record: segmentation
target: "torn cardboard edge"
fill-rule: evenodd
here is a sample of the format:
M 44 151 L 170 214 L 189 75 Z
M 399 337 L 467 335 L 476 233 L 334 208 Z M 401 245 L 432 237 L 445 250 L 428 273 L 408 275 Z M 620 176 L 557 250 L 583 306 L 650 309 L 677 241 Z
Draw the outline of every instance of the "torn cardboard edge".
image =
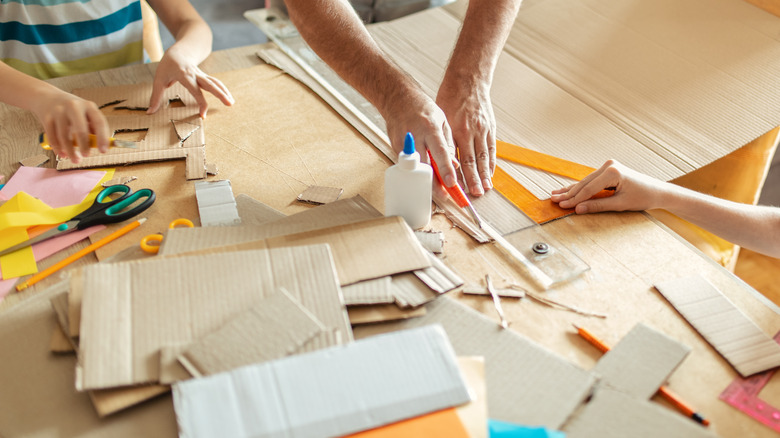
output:
M 123 176 L 121 177 L 117 177 L 110 180 L 102 183 L 103 188 L 104 187 L 108 187 L 112 185 L 123 184 L 127 184 L 138 179 L 134 176 Z
M 229 180 L 222 180 L 220 181 L 197 181 L 194 183 L 195 187 L 195 193 L 202 227 L 217 226 L 233 226 L 242 224 L 238 213 L 236 203 Z
M 780 346 L 742 312 L 719 290 L 702 276 L 694 275 L 687 277 L 669 280 L 656 284 L 655 287 L 666 299 L 710 345 L 744 377 L 748 376 L 780 366 Z
M 414 230 L 415 235 L 425 249 L 435 254 L 443 254 L 444 238 L 444 233 L 440 231 L 425 230 L 427 231 L 419 230 Z
M 301 202 L 317 205 L 325 204 L 337 201 L 342 194 L 344 190 L 341 188 L 318 186 L 308 186 L 302 193 L 298 195 L 296 199 Z

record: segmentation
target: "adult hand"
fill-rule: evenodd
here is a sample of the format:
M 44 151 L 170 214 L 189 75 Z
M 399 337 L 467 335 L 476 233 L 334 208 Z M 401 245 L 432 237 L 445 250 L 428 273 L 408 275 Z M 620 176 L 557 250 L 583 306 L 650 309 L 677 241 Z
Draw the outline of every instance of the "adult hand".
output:
M 663 187 L 664 183 L 627 167 L 614 160 L 609 160 L 600 168 L 590 174 L 578 183 L 552 192 L 551 200 L 563 208 L 575 208 L 575 212 L 579 214 L 607 211 L 645 210 L 656 207 L 659 203 L 659 197 L 663 196 Z M 605 198 L 591 199 L 594 195 L 607 188 L 615 188 L 615 194 Z
M 198 104 L 200 116 L 205 119 L 208 109 L 208 104 L 202 92 L 204 90 L 216 96 L 223 104 L 229 106 L 234 103 L 234 99 L 225 85 L 218 79 L 204 73 L 184 50 L 174 45 L 164 55 L 157 68 L 153 85 L 153 89 L 147 113 L 153 115 L 162 105 L 163 91 L 177 82 L 181 83 L 192 95 Z
M 60 90 L 56 90 L 39 98 L 32 110 L 43 125 L 49 144 L 56 155 L 70 158 L 73 163 L 79 163 L 82 157 L 89 156 L 91 151 L 89 134 L 95 134 L 98 148 L 101 153 L 105 153 L 108 149 L 108 144 L 110 135 L 108 122 L 95 103 Z
M 481 84 L 476 86 L 463 86 L 466 82 L 458 81 L 451 75 L 447 75 L 439 88 L 436 102 L 446 115 L 452 130 L 452 134 L 468 191 L 473 196 L 480 196 L 493 187 L 491 181 L 496 163 L 496 124 L 489 93 L 489 87 Z

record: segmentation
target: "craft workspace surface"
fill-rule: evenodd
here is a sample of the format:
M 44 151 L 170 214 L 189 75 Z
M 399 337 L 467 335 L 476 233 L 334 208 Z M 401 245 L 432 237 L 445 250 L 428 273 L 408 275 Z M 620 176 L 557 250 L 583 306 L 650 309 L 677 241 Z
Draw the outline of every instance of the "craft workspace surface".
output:
M 775 433 L 718 399 L 719 394 L 739 375 L 689 324 L 653 286 L 696 273 L 705 277 L 770 337 L 780 330 L 780 315 L 775 307 L 752 289 L 643 213 L 607 213 L 594 215 L 570 216 L 542 225 L 545 231 L 564 244 L 591 267 L 587 272 L 572 281 L 545 291 L 538 289 L 492 244 L 479 244 L 441 214 L 434 214 L 429 229 L 444 232 L 443 260 L 470 285 L 482 285 L 487 273 L 498 289 L 517 284 L 530 292 L 606 318 L 598 318 L 549 307 L 529 299 L 502 298 L 502 306 L 511 331 L 517 332 L 583 369 L 590 370 L 602 354 L 577 335 L 571 324 L 585 327 L 610 345 L 615 345 L 640 321 L 691 349 L 666 385 L 711 420 L 710 430 L 722 437 L 772 437 Z M 277 68 L 263 63 L 256 54 L 265 44 L 215 52 L 203 64 L 201 69 L 221 79 L 236 98 L 234 107 L 225 107 L 209 96 L 210 107 L 205 124 L 205 162 L 218 168 L 218 173 L 207 180 L 230 180 L 234 195 L 247 195 L 287 215 L 317 207 L 296 200 L 310 186 L 343 188 L 342 199 L 359 195 L 378 210 L 383 211 L 382 175 L 391 162 L 313 92 Z M 194 183 L 185 177 L 185 163 L 184 159 L 117 166 L 114 177 L 136 177 L 130 187 L 154 189 L 158 201 L 144 215 L 148 220 L 142 226 L 76 263 L 87 266 L 110 257 L 139 257 L 138 243 L 143 236 L 165 230 L 170 222 L 180 217 L 198 219 Z M 30 114 L 0 105 L 0 174 L 9 175 L 17 170 L 19 160 L 39 153 L 37 124 Z M 151 82 L 155 64 L 127 67 L 54 80 L 54 84 L 65 89 L 108 87 Z M 19 293 L 10 294 L 0 305 L 0 311 L 15 308 L 58 281 L 57 275 Z M 456 293 L 451 296 L 498 322 L 498 316 L 490 297 Z M 133 409 L 159 411 L 136 416 L 138 422 L 173 411 L 170 395 Z M 90 244 L 88 239 L 40 263 L 44 268 Z M 378 325 L 355 330 L 356 339 L 384 329 Z M 89 237 L 93 242 L 117 229 L 114 225 Z M 51 152 L 45 167 L 56 167 Z M 653 400 L 672 408 L 656 395 Z M 486 364 L 488 383 L 492 365 Z M 158 432 L 176 433 L 174 428 Z M 29 390 L 44 391 L 39 385 Z

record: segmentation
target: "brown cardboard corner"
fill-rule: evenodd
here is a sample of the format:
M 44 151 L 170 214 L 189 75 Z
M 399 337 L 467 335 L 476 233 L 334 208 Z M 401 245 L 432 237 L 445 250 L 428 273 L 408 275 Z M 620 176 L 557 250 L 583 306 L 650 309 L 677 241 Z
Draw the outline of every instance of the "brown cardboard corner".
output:
M 177 357 L 189 346 L 187 344 L 172 345 L 162 346 L 159 351 L 159 383 L 163 385 L 169 385 L 176 382 L 190 378 L 188 371 L 177 361 Z
M 19 161 L 22 166 L 29 167 L 39 167 L 45 163 L 49 160 L 49 156 L 46 154 L 37 154 L 39 155 L 32 156 Z
M 237 211 L 243 225 L 250 225 L 252 226 L 261 225 L 287 216 L 286 215 L 271 207 L 245 194 L 238 194 L 235 198 Z
M 325 204 L 337 201 L 343 192 L 342 188 L 318 186 L 308 186 L 302 193 L 297 196 L 297 201 L 318 205 Z

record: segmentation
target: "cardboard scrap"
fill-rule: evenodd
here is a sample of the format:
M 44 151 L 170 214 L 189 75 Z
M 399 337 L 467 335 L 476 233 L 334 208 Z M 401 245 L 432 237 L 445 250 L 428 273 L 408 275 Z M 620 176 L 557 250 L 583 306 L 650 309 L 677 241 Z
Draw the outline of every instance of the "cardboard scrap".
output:
M 302 193 L 297 196 L 297 201 L 318 205 L 325 204 L 336 201 L 340 197 L 343 192 L 342 188 L 327 187 L 319 186 L 308 186 Z
M 214 163 L 206 163 L 206 173 L 209 175 L 217 175 L 219 172 L 218 166 Z
M 658 437 L 681 438 L 715 438 L 715 434 L 677 412 L 650 401 L 635 398 L 616 390 L 612 390 L 605 388 L 599 388 L 592 399 L 588 402 L 583 410 L 575 415 L 563 428 L 567 438 L 622 438 L 626 437 L 639 438 L 654 438 Z
M 598 361 L 592 371 L 601 378 L 601 384 L 641 399 L 649 399 L 667 380 L 671 374 L 688 354 L 690 349 L 665 335 L 641 323 L 638 324 Z
M 190 343 L 214 331 L 282 286 L 331 330 L 321 332 L 303 348 L 308 351 L 350 341 L 352 337 L 328 246 L 318 245 L 213 254 L 185 257 L 157 258 L 112 264 L 99 264 L 86 267 L 83 272 L 84 285 L 80 333 L 81 360 L 77 372 L 76 384 L 79 389 L 97 389 L 159 381 L 160 368 L 159 353 L 160 348 Z
M 372 324 L 382 322 L 394 321 L 424 316 L 427 312 L 425 307 L 402 309 L 394 304 L 385 304 L 386 305 L 351 306 L 347 308 L 349 320 L 353 326 L 363 324 Z
M 440 254 L 443 252 L 444 238 L 444 233 L 440 231 L 414 230 L 415 235 L 418 239 L 425 249 L 435 254 Z
M 219 181 L 195 181 L 195 192 L 202 227 L 219 226 L 232 226 L 241 224 L 229 179 Z
M 418 307 L 437 298 L 439 294 L 430 288 L 413 273 L 401 273 L 393 276 L 392 285 L 392 292 L 395 299 L 396 305 L 402 308 L 413 308 Z
M 117 177 L 112 179 L 108 181 L 103 182 L 101 186 L 106 187 L 113 185 L 122 184 L 127 184 L 130 182 L 134 181 L 138 178 L 134 176 L 124 176 L 122 177 Z
M 243 225 L 262 225 L 271 221 L 285 217 L 286 215 L 271 207 L 245 194 L 240 194 L 235 197 L 237 211 Z
M 698 332 L 744 377 L 780 366 L 780 346 L 767 335 L 712 284 L 699 274 L 663 282 L 654 286 Z
M 345 303 L 348 306 L 361 305 L 387 304 L 393 303 L 395 299 L 392 292 L 392 277 L 388 276 L 375 279 L 358 282 L 347 286 L 342 287 Z
M 379 336 L 307 354 L 292 356 L 262 364 L 244 367 L 230 372 L 177 383 L 173 388 L 175 409 L 180 431 L 183 436 L 193 437 L 221 435 L 239 437 L 282 435 L 304 437 L 339 436 L 388 424 L 400 420 L 467 403 L 470 397 L 451 346 L 441 327 L 431 326 Z
M 414 275 L 418 277 L 421 281 L 434 291 L 440 294 L 446 293 L 462 287 L 464 283 L 463 279 L 457 274 L 439 258 L 432 254 L 427 254 L 431 263 L 431 267 L 414 271 Z
M 593 375 L 511 330 L 503 330 L 484 315 L 447 296 L 442 296 L 426 305 L 427 314 L 422 317 L 383 324 L 363 325 L 354 328 L 355 337 L 361 339 L 379 333 L 441 323 L 447 333 L 457 354 L 467 356 L 484 356 L 486 365 L 488 407 L 491 418 L 522 424 L 536 424 L 556 429 L 560 427 L 573 410 L 583 402 L 589 394 L 596 379 Z
M 326 328 L 316 317 L 282 288 L 260 300 L 256 306 L 236 317 L 217 330 L 185 348 L 177 359 L 194 378 L 231 370 L 242 366 L 281 358 L 299 351 L 304 344 Z
M 45 163 L 49 160 L 49 156 L 46 154 L 37 154 L 39 155 L 32 156 L 19 161 L 22 166 L 29 167 L 39 167 Z

